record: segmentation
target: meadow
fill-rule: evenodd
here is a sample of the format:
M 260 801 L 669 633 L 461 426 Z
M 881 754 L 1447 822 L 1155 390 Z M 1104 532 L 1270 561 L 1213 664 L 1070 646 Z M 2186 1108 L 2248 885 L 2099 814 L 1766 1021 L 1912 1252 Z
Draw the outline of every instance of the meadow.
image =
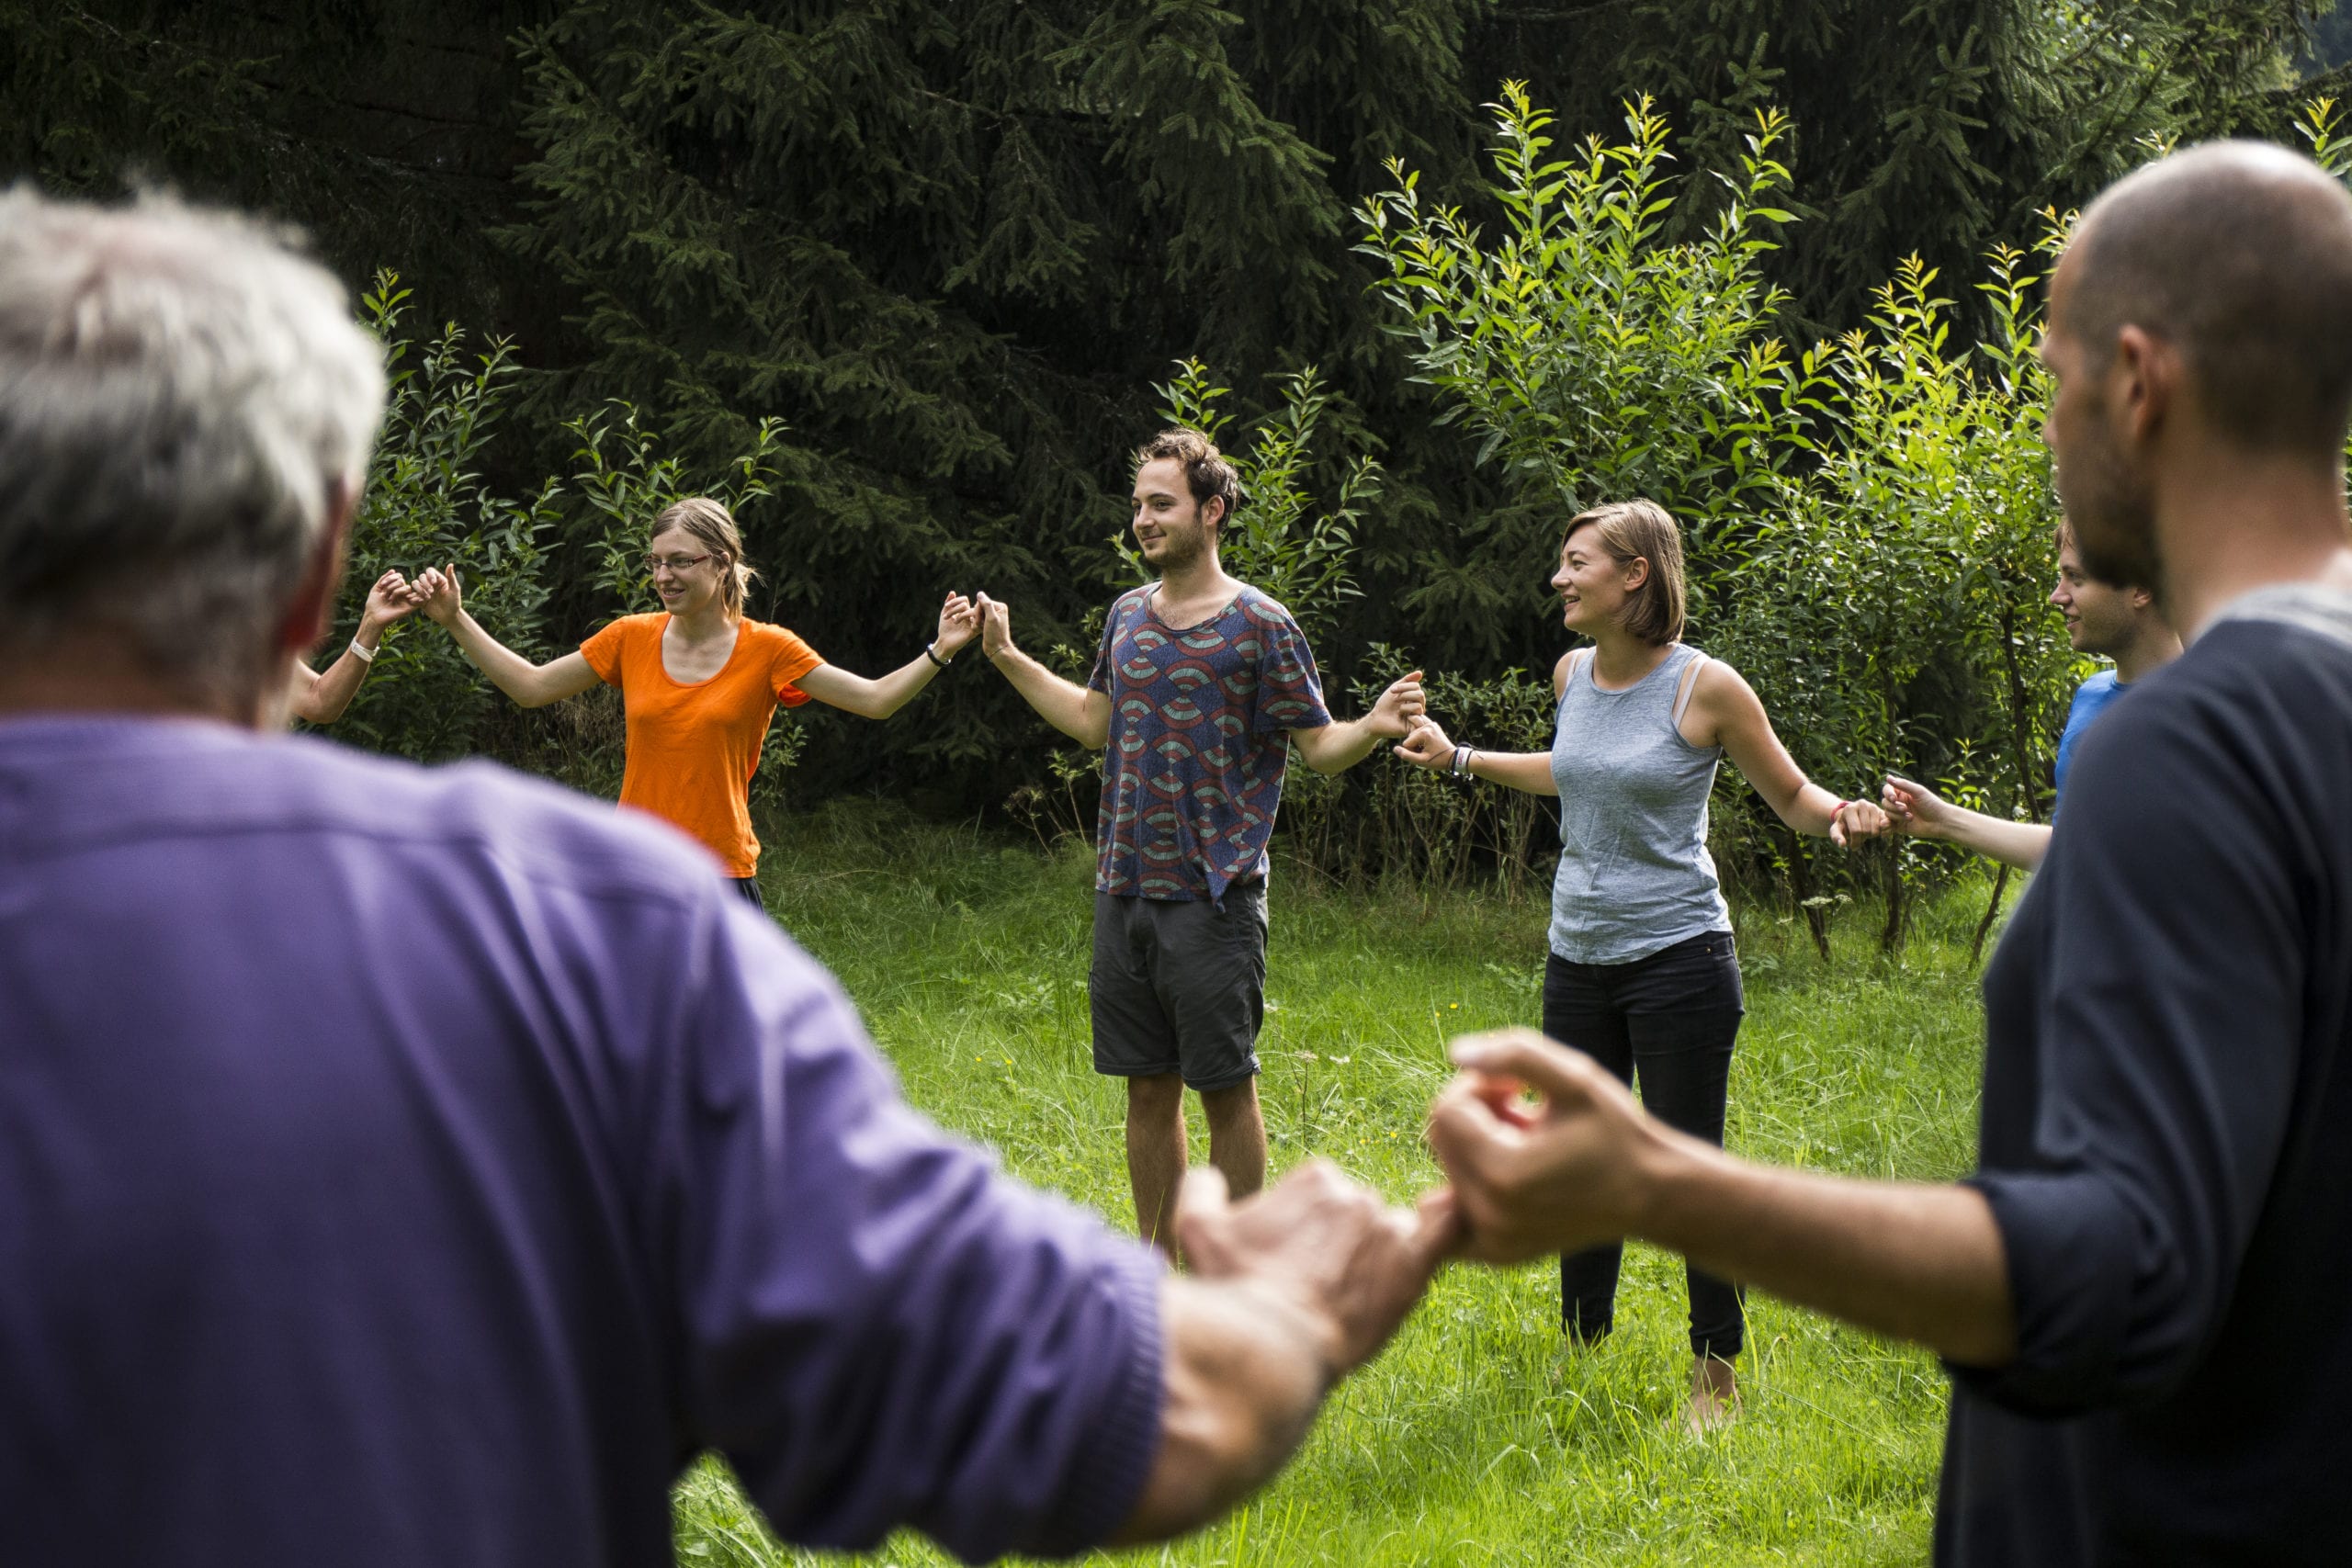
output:
M 1213 1529 L 1120 1561 L 1189 1565 L 1915 1563 L 1927 1558 L 1946 1391 L 1933 1359 L 1752 1295 L 1742 1419 L 1702 1440 L 1677 1424 L 1689 1369 L 1680 1260 L 1635 1245 L 1629 1248 L 1614 1336 L 1594 1349 L 1567 1349 L 1559 1330 L 1556 1268 L 1447 1271 L 1383 1357 L 1338 1390 L 1295 1462 L 1250 1506 Z M 794 936 L 842 976 L 912 1100 L 946 1127 L 999 1150 L 1007 1169 L 1130 1224 L 1121 1141 L 1123 1093 L 1089 1067 L 1085 980 L 1091 854 L 921 823 L 888 807 L 846 803 L 770 829 L 763 873 L 771 907 Z M 1276 863 L 1261 1089 L 1275 1172 L 1320 1155 L 1402 1201 L 1437 1179 L 1419 1135 L 1426 1105 L 1445 1077 L 1444 1043 L 1456 1032 L 1536 1021 L 1545 906 L 1473 892 L 1350 896 Z M 1732 1075 L 1730 1146 L 1760 1158 L 1869 1176 L 1944 1179 L 1965 1170 L 1973 1146 L 1980 1020 L 1966 949 L 1981 889 L 1922 909 L 1915 936 L 1897 961 L 1875 956 L 1873 921 L 1850 915 L 1826 965 L 1798 926 L 1762 908 L 1737 913 L 1749 1010 Z M 931 1565 L 953 1561 L 912 1534 L 854 1561 L 777 1545 L 714 1460 L 684 1480 L 675 1496 L 676 1544 L 684 1563 Z

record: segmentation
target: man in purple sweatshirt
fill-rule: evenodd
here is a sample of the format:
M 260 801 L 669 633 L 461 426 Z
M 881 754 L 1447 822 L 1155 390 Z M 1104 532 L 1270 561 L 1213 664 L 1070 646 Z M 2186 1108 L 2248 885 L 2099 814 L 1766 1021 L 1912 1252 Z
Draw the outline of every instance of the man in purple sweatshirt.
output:
M 782 1535 L 858 1548 L 910 1525 L 969 1560 L 1160 1538 L 1211 1519 L 1280 1469 L 1336 1380 L 1374 1352 L 1419 1295 L 1453 1229 L 1443 1197 L 1408 1216 L 1317 1166 L 1231 1208 L 1206 1173 L 1185 1196 L 1186 1279 L 1080 1210 L 1022 1187 L 909 1110 L 831 977 L 720 886 L 698 851 L 666 829 L 479 764 L 430 773 L 277 734 L 292 660 L 322 626 L 383 392 L 382 361 L 331 278 L 259 228 L 157 199 L 109 212 L 19 192 L 0 197 L 0 1560 L 11 1564 L 666 1563 L 669 1483 L 698 1450 L 721 1450 Z

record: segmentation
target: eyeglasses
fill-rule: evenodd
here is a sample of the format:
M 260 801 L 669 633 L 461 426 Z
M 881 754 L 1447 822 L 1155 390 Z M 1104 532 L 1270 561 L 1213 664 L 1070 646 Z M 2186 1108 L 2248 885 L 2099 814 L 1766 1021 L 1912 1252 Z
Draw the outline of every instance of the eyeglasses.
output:
M 649 554 L 642 558 L 642 564 L 649 572 L 655 572 L 665 569 L 674 573 L 682 573 L 695 566 L 713 558 L 709 553 L 690 557 L 661 557 Z

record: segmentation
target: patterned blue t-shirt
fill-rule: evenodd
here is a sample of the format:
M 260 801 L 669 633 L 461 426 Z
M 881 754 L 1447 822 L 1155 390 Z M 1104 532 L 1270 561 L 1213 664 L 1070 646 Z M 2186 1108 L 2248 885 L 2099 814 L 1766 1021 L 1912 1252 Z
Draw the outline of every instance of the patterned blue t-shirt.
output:
M 2053 819 L 2063 800 L 2072 756 L 2082 737 L 2100 712 L 2130 688 L 2120 682 L 2114 671 L 2098 671 L 2082 682 L 2075 692 L 2058 744 L 2053 773 L 2055 798 L 2052 807 Z
M 1262 873 L 1287 763 L 1289 730 L 1330 724 L 1313 654 L 1300 627 L 1282 605 L 1246 584 L 1228 607 L 1181 632 L 1163 625 L 1153 609 L 1156 583 L 1124 593 L 1111 607 L 1089 687 L 1113 698 L 1098 821 L 1098 892 L 1175 901 L 1220 900 L 1228 884 Z

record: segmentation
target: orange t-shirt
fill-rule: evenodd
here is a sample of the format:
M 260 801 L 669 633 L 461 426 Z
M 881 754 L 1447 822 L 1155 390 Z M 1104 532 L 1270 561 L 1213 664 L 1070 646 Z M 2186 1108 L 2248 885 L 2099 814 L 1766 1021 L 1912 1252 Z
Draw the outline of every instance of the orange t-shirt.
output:
M 626 718 L 626 761 L 619 803 L 662 817 L 707 846 L 737 878 L 755 874 L 760 847 L 749 819 L 749 789 L 776 705 L 797 705 L 809 699 L 794 682 L 825 661 L 803 640 L 784 627 L 743 618 L 731 656 L 717 675 L 697 683 L 680 682 L 667 673 L 661 652 L 670 616 L 665 611 L 623 616 L 584 640 L 580 650 L 600 679 L 622 691 Z

